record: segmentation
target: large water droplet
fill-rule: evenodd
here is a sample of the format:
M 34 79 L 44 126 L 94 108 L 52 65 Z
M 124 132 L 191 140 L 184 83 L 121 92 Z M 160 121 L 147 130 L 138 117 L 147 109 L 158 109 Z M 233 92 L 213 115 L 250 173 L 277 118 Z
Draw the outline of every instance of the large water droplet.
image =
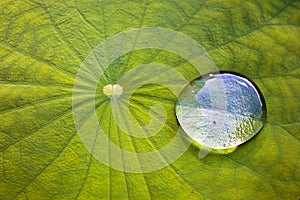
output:
M 227 73 L 217 74 L 194 80 L 190 86 L 186 87 L 179 97 L 179 101 L 176 105 L 176 114 L 180 125 L 185 132 L 194 140 L 200 144 L 207 147 L 217 149 L 228 149 L 239 145 L 249 140 L 260 131 L 264 124 L 265 112 L 265 106 L 262 97 L 256 88 L 251 82 L 244 78 L 239 76 Z

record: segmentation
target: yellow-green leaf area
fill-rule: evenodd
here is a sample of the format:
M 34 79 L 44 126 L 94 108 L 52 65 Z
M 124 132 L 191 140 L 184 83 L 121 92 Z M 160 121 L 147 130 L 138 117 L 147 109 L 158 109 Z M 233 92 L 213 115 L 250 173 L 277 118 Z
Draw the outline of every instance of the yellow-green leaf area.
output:
M 299 199 L 300 195 L 300 30 L 300 0 L 251 0 L 247 1 L 233 0 L 162 1 L 156 0 L 136 1 L 106 0 L 100 1 L 88 0 L 76 1 L 56 0 L 47 1 L 29 0 L 1 0 L 0 5 L 0 139 L 0 199 L 196 199 Z M 267 109 L 267 118 L 265 126 L 258 135 L 229 154 L 209 154 L 203 158 L 198 158 L 199 148 L 192 144 L 180 158 L 165 168 L 145 173 L 131 173 L 119 171 L 107 166 L 94 157 L 86 148 L 77 133 L 72 112 L 72 92 L 78 70 L 89 52 L 102 42 L 120 32 L 146 27 L 160 27 L 180 32 L 193 39 L 203 46 L 214 60 L 219 70 L 236 72 L 247 77 L 257 85 L 264 97 Z M 103 79 L 99 80 L 95 97 L 95 108 L 99 124 L 107 131 L 106 136 L 116 145 L 131 152 L 143 153 L 161 148 L 173 138 L 179 128 L 174 111 L 176 96 L 167 88 L 156 84 L 143 85 L 134 92 L 129 103 L 130 116 L 136 124 L 145 125 L 150 122 L 148 109 L 158 103 L 165 107 L 167 115 L 165 124 L 158 134 L 149 138 L 135 138 L 128 135 L 116 125 L 113 119 L 110 97 L 101 93 L 104 85 L 115 84 L 126 73 L 142 64 L 151 63 L 162 63 L 171 67 L 181 73 L 189 82 L 200 75 L 188 61 L 173 53 L 156 49 L 140 49 L 125 54 L 110 65 L 104 73 Z

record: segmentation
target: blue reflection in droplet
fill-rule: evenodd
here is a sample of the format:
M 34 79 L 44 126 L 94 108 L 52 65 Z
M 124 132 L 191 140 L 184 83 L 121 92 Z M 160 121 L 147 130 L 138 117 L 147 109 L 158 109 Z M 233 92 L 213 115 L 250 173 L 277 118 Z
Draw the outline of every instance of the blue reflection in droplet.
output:
M 244 78 L 234 75 L 229 74 L 225 73 L 227 74 L 222 74 L 214 75 L 206 80 L 204 87 L 198 92 L 196 96 L 196 100 L 199 104 L 200 108 L 211 108 L 220 109 L 220 107 L 211 107 L 217 105 L 212 105 L 210 93 L 210 87 L 219 86 L 218 84 L 214 84 L 215 81 L 221 79 L 223 83 L 224 92 L 226 96 L 226 104 L 225 102 L 227 112 L 234 113 L 246 116 L 251 116 L 257 119 L 259 119 L 262 114 L 262 103 L 259 95 L 252 83 Z M 223 94 L 220 94 L 219 99 L 224 100 Z

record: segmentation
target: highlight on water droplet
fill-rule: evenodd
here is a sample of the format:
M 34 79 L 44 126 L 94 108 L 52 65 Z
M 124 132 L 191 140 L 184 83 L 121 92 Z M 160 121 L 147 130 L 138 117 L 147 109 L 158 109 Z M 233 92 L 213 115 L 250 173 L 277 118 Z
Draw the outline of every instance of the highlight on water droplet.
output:
M 229 149 L 237 146 L 247 141 L 257 134 L 263 127 L 266 114 L 265 104 L 262 96 L 254 84 L 246 78 L 230 73 L 223 73 L 221 74 L 210 74 L 195 80 L 182 91 L 176 104 L 176 116 L 181 127 L 185 132 L 189 136 L 195 141 L 206 148 L 219 149 Z
M 123 87 L 118 84 L 109 84 L 103 87 L 103 92 L 104 94 L 112 99 L 118 98 L 123 92 Z

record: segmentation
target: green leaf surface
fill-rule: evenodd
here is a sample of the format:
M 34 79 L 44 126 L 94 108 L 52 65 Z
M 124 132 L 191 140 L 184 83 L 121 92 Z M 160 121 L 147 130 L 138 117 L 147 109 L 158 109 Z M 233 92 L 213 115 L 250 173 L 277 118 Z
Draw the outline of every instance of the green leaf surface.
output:
M 247 1 L 233 0 L 197 0 L 184 1 L 176 0 L 160 1 L 156 0 L 138 1 L 79 0 L 69 1 L 58 0 L 42 1 L 20 0 L 1 0 L 0 31 L 0 160 L 0 199 L 299 199 L 300 195 L 300 45 L 300 0 L 251 0 Z M 169 166 L 156 171 L 145 173 L 128 173 L 115 170 L 106 166 L 92 156 L 83 144 L 75 128 L 72 110 L 72 91 L 76 76 L 82 62 L 89 52 L 106 39 L 120 32 L 143 27 L 160 27 L 179 31 L 194 39 L 205 48 L 216 63 L 219 70 L 232 71 L 248 77 L 258 86 L 265 98 L 267 109 L 267 122 L 261 132 L 247 143 L 239 147 L 231 154 L 210 154 L 204 158 L 198 158 L 199 148 L 193 145 L 176 161 Z M 150 120 L 148 110 L 154 104 L 164 105 L 167 113 L 166 124 L 159 133 L 150 139 L 131 137 L 117 127 L 113 119 L 109 99 L 101 94 L 103 85 L 116 83 L 126 72 L 144 63 L 161 63 L 172 67 L 183 74 L 188 81 L 200 76 L 187 61 L 170 52 L 153 49 L 131 51 L 112 63 L 99 83 L 96 98 L 97 115 L 99 122 L 112 142 L 124 149 L 134 152 L 146 152 L 161 148 L 176 134 L 178 126 L 174 112 L 176 96 L 164 87 L 156 85 L 145 85 L 135 91 L 130 102 L 131 115 L 137 124 L 146 125 Z

